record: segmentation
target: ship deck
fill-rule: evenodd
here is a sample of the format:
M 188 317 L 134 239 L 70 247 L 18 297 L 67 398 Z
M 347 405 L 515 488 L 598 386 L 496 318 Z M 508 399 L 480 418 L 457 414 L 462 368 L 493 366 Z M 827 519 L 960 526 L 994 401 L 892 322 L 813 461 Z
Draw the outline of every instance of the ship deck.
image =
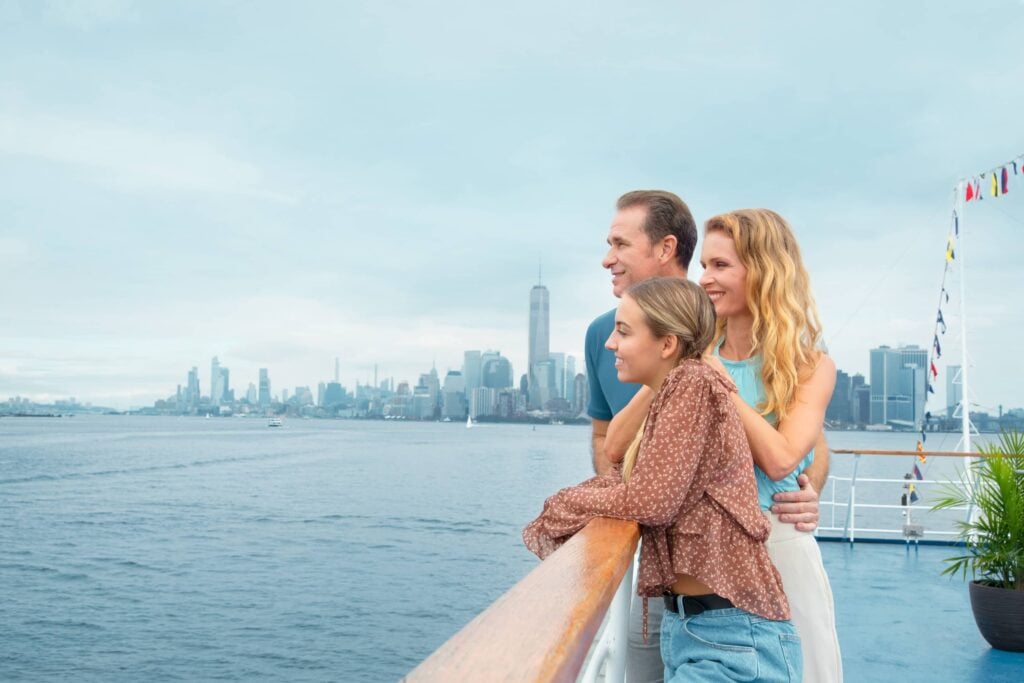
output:
M 974 622 L 965 579 L 940 575 L 945 565 L 942 559 L 957 554 L 958 548 L 938 545 L 906 546 L 902 543 L 874 543 L 859 541 L 852 546 L 846 542 L 823 542 L 819 544 L 834 593 L 837 615 L 837 628 L 842 649 L 845 681 L 898 681 L 908 683 L 940 681 L 1019 682 L 1024 680 L 1024 654 L 992 649 L 980 634 Z

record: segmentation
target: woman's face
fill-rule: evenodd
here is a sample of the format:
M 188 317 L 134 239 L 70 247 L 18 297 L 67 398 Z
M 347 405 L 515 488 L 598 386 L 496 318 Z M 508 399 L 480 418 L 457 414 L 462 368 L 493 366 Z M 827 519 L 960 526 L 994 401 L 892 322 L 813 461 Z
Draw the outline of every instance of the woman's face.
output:
M 666 337 L 659 338 L 654 335 L 648 325 L 644 314 L 637 303 L 627 294 L 622 297 L 615 318 L 615 328 L 604 346 L 615 353 L 615 365 L 619 381 L 629 383 L 637 383 L 650 385 L 658 379 L 660 375 L 670 369 L 673 364 L 671 357 L 665 358 Z
M 720 319 L 749 313 L 746 298 L 746 280 L 747 270 L 738 257 L 734 242 L 730 236 L 718 229 L 705 233 L 700 262 L 704 270 L 699 282 L 714 304 L 716 314 Z

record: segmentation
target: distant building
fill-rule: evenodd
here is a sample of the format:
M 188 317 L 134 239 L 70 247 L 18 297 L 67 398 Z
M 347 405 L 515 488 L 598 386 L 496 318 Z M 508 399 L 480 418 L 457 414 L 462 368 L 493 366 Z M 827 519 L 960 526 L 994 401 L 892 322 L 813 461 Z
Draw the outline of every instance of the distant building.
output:
M 330 409 L 340 407 L 346 403 L 346 393 L 342 385 L 336 381 L 327 383 L 324 396 L 324 402 L 323 407 Z
M 548 359 L 539 361 L 534 364 L 530 390 L 531 408 L 543 408 L 547 402 L 556 397 L 556 382 L 557 374 L 555 360 L 550 357 Z M 533 400 L 539 401 L 539 405 L 532 405 Z
M 187 409 L 191 410 L 198 407 L 200 400 L 200 387 L 197 367 L 192 367 L 188 374 L 185 402 Z
M 883 345 L 870 351 L 870 424 L 889 424 L 894 426 L 917 429 L 923 421 L 927 384 L 928 350 L 913 345 L 893 348 Z
M 222 402 L 227 391 L 227 378 L 228 376 L 227 369 L 221 367 L 217 356 L 214 356 L 211 361 L 211 387 L 210 400 L 213 405 L 218 405 Z
M 453 419 L 466 417 L 467 411 L 465 385 L 465 379 L 461 372 L 449 370 L 445 377 L 442 392 L 443 397 L 442 406 L 442 416 Z
M 432 417 L 441 404 L 441 384 L 435 367 L 428 373 L 421 374 L 414 393 L 425 393 L 429 396 L 431 403 L 431 408 L 430 415 Z
M 573 410 L 577 415 L 581 415 L 585 413 L 589 399 L 589 386 L 586 376 L 581 373 L 577 373 L 574 379 L 574 393 Z
M 294 390 L 292 401 L 298 406 L 306 406 L 313 405 L 313 399 L 312 392 L 308 386 L 297 386 Z
M 826 419 L 831 422 L 840 423 L 848 423 L 852 422 L 851 398 L 851 385 L 850 376 L 841 370 L 837 370 L 834 390 L 826 411 Z
M 462 373 L 465 379 L 465 389 L 468 395 L 472 390 L 483 386 L 482 379 L 482 356 L 480 351 L 476 350 L 464 351 L 464 361 Z
M 482 386 L 488 388 L 499 389 L 511 388 L 513 384 L 513 373 L 512 366 L 509 360 L 496 351 L 488 351 L 481 355 L 482 375 Z
M 568 354 L 565 358 L 565 363 L 563 372 L 561 378 L 563 388 L 562 395 L 571 405 L 575 406 L 575 378 L 576 374 L 575 367 L 575 357 Z
M 271 404 L 271 385 L 267 368 L 261 368 L 259 371 L 259 386 L 258 403 L 261 408 L 268 408 Z
M 549 361 L 549 343 L 550 339 L 549 328 L 549 294 L 547 288 L 539 283 L 531 289 L 530 296 L 528 355 L 529 396 L 528 403 L 531 408 L 540 408 L 543 404 L 551 384 L 547 370 L 538 368 L 539 364 Z
M 549 357 L 552 364 L 551 398 L 565 398 L 565 378 L 564 378 L 566 359 L 566 354 L 561 352 L 550 352 Z
M 479 416 L 493 416 L 497 400 L 498 390 L 493 388 L 483 387 L 479 387 L 472 390 L 469 395 L 469 415 L 475 419 Z
M 258 400 L 258 395 L 256 385 L 250 382 L 247 389 L 246 394 L 246 401 L 251 405 L 256 405 Z

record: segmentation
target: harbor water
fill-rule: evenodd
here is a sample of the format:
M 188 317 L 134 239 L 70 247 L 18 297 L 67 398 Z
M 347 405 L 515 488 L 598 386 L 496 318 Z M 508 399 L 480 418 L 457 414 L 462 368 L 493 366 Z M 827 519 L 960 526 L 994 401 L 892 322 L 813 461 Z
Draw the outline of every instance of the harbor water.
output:
M 244 679 L 369 681 L 398 679 L 537 564 L 520 542 L 520 528 L 538 513 L 545 496 L 591 474 L 588 427 L 442 423 L 288 420 L 271 430 L 263 419 L 81 416 L 73 418 L 3 418 L 0 428 L 0 680 L 95 680 L 99 681 Z M 913 449 L 913 434 L 831 432 L 832 448 Z M 913 458 L 863 459 L 859 475 L 900 477 L 912 466 Z M 956 463 L 929 460 L 927 479 L 955 474 Z M 930 434 L 928 448 L 953 450 L 957 436 Z M 845 477 L 853 459 L 836 455 L 832 472 Z M 899 497 L 899 484 L 882 497 Z

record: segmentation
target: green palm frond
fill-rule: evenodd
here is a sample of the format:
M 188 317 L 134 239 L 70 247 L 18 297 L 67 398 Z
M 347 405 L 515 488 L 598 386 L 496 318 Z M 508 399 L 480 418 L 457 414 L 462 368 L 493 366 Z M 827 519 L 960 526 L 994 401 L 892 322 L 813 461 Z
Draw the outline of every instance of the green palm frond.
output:
M 979 449 L 985 456 L 972 464 L 968 471 L 962 474 L 959 484 L 950 483 L 940 488 L 940 494 L 932 509 L 939 510 L 954 507 L 971 505 L 978 511 L 972 520 L 956 523 L 968 554 L 947 558 L 948 565 L 943 573 L 967 575 L 968 569 L 978 579 L 1006 588 L 1024 590 L 1024 432 L 1004 432 L 997 443 Z

